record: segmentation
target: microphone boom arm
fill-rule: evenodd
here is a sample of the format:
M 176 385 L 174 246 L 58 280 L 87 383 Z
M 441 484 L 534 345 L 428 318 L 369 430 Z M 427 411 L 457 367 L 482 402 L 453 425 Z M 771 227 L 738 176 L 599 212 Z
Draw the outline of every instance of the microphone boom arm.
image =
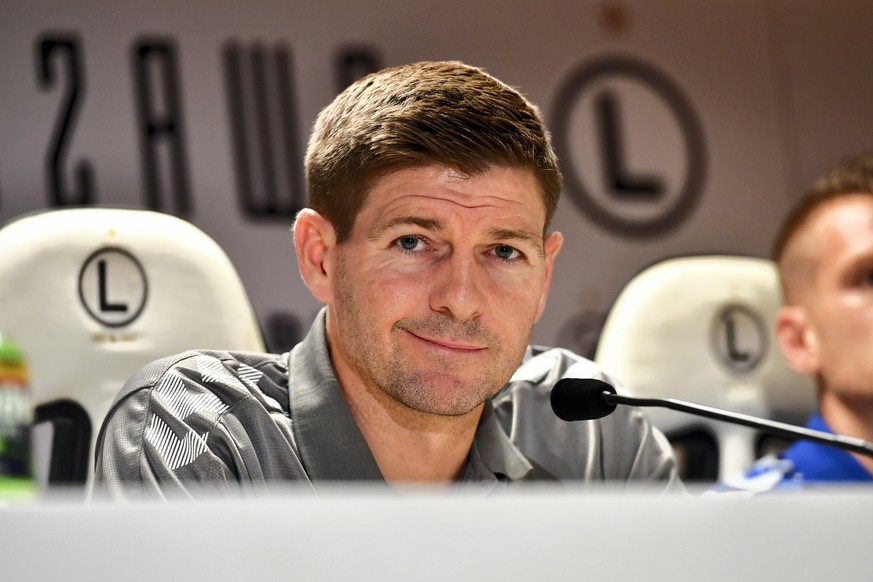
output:
M 656 398 L 642 398 L 626 396 L 604 390 L 602 394 L 604 400 L 612 405 L 623 404 L 635 406 L 665 407 L 674 410 L 693 414 L 717 420 L 731 422 L 754 428 L 761 429 L 772 434 L 792 439 L 800 438 L 828 445 L 837 446 L 867 456 L 873 457 L 873 447 L 869 442 L 852 437 L 813 430 L 784 423 L 757 418 L 738 413 L 731 413 L 718 409 L 669 398 L 662 399 Z

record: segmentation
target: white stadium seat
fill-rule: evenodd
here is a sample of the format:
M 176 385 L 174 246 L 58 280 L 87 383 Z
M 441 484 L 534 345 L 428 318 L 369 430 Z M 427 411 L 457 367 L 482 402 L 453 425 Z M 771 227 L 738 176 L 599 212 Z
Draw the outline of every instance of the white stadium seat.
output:
M 605 371 L 627 386 L 635 397 L 667 397 L 794 424 L 803 424 L 815 406 L 813 381 L 792 371 L 785 363 L 775 340 L 774 319 L 782 299 L 773 261 L 739 256 L 698 256 L 670 259 L 646 269 L 630 281 L 613 304 L 600 335 L 595 359 Z M 661 408 L 645 408 L 650 418 L 673 442 L 686 478 L 711 481 L 748 468 L 762 451 L 762 435 L 751 429 Z M 710 469 L 700 468 L 700 463 L 707 463 Z
M 52 210 L 26 215 L 0 227 L 0 330 L 18 344 L 27 360 L 37 420 L 34 464 L 39 484 L 83 485 L 92 481 L 95 438 L 103 419 L 124 382 L 142 366 L 155 359 L 193 348 L 263 350 L 264 342 L 247 293 L 232 263 L 216 242 L 194 225 L 173 216 L 145 210 L 84 207 Z

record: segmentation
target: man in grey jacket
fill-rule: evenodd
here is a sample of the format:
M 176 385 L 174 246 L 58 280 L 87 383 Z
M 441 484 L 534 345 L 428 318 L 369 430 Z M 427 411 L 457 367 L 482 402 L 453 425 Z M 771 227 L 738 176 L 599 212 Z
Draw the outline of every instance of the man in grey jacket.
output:
M 564 350 L 530 348 L 531 329 L 543 311 L 562 235 L 548 230 L 561 191 L 561 175 L 539 112 L 520 93 L 478 69 L 454 62 L 427 62 L 386 69 L 354 83 L 317 116 L 306 156 L 308 205 L 295 219 L 294 238 L 300 272 L 312 294 L 325 305 L 307 337 L 286 355 L 195 351 L 149 364 L 127 383 L 106 419 L 98 442 L 96 486 L 109 495 L 195 493 L 201 486 L 211 490 L 261 489 L 277 482 L 297 482 L 313 488 L 335 481 L 368 481 L 393 487 L 414 483 L 453 485 L 467 490 L 489 492 L 532 480 L 616 481 L 660 481 L 663 488 L 681 489 L 669 445 L 638 410 L 623 407 L 603 420 L 569 423 L 556 419 L 548 403 L 552 384 L 574 366 L 574 375 L 603 376 L 593 363 Z

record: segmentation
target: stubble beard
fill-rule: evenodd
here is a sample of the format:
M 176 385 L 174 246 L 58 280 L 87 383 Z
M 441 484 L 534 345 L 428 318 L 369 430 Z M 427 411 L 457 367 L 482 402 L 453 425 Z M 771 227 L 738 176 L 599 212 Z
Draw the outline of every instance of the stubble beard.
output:
M 510 358 L 495 335 L 481 327 L 478 320 L 459 322 L 449 315 L 436 312 L 431 316 L 419 318 L 405 318 L 392 324 L 390 343 L 385 345 L 378 335 L 377 319 L 367 315 L 367 311 L 363 309 L 341 259 L 337 266 L 338 280 L 335 315 L 339 333 L 343 337 L 348 357 L 364 384 L 375 388 L 403 406 L 422 413 L 456 417 L 468 414 L 500 390 L 520 363 L 525 345 L 516 358 Z M 431 356 L 431 363 L 425 368 L 411 357 L 404 355 L 395 339 L 405 332 L 432 338 L 448 338 L 487 346 L 491 360 L 477 373 L 471 375 L 464 364 L 449 356 Z

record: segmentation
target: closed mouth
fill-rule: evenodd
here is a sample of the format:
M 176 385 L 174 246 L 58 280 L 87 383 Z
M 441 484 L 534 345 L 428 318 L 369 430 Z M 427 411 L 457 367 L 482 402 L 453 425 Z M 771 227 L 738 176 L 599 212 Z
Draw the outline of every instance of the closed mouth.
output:
M 458 351 L 474 352 L 486 349 L 486 346 L 479 345 L 466 342 L 442 338 L 432 338 L 419 335 L 409 331 L 410 334 L 423 341 L 429 343 L 445 348 Z

